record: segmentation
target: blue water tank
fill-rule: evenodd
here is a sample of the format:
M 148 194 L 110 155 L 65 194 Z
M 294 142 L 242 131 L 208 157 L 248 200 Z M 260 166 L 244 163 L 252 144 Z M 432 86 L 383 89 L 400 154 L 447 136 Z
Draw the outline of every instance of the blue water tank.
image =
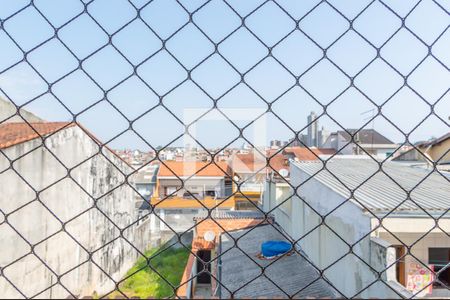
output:
M 261 248 L 261 252 L 264 257 L 272 257 L 284 254 L 288 252 L 292 249 L 292 244 L 288 242 L 284 241 L 267 241 L 262 244 Z

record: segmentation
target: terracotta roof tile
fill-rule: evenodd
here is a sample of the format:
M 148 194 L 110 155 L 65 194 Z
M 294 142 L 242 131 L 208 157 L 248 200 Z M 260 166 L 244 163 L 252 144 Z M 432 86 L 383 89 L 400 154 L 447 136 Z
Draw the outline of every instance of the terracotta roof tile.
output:
M 66 122 L 50 122 L 30 123 L 31 127 L 26 123 L 24 122 L 8 123 L 0 125 L 0 149 L 6 148 L 22 143 L 44 136 L 48 135 L 66 127 L 70 127 L 75 125 L 74 123 Z
M 282 169 L 289 169 L 289 165 L 288 158 L 286 157 L 281 153 L 277 153 L 277 151 L 275 150 L 269 150 L 267 154 L 269 158 L 270 157 L 271 157 L 269 163 L 270 163 L 269 167 L 273 170 L 277 171 L 278 172 Z
M 172 177 L 176 175 L 180 177 L 185 176 L 191 176 L 195 174 L 195 176 L 226 176 L 225 171 L 229 175 L 229 170 L 227 162 L 214 162 L 210 163 L 204 162 L 194 162 L 172 161 L 164 161 L 160 166 L 158 177 Z
M 266 164 L 266 157 L 258 152 L 254 152 L 246 154 L 237 154 L 233 155 L 231 162 L 231 167 L 234 172 L 241 173 L 252 172 L 250 173 L 257 172 L 264 172 Z
M 293 154 L 297 159 L 302 161 L 309 160 L 317 160 L 319 155 L 328 154 L 334 154 L 336 150 L 332 149 L 311 148 L 301 147 L 287 147 L 283 152 L 283 154 Z

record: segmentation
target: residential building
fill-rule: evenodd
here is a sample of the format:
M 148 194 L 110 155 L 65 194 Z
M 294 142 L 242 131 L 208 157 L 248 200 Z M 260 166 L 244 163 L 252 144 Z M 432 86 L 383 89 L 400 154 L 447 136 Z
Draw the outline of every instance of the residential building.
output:
M 131 243 L 141 251 L 147 249 L 150 239 L 150 221 L 135 223 L 138 219 L 138 212 L 135 207 L 135 191 L 126 182 L 125 176 L 132 174 L 133 169 L 106 147 L 101 148 L 97 139 L 75 123 L 57 122 L 31 123 L 32 128 L 24 122 L 0 124 L 0 213 L 0 262 L 2 272 L 15 287 L 5 280 L 0 280 L 0 290 L 3 298 L 41 297 L 46 298 L 64 298 L 74 295 L 82 297 L 98 293 L 108 293 L 117 286 L 104 272 L 120 279 L 134 263 L 139 254 L 127 244 Z M 46 266 L 63 275 L 61 281 L 71 293 L 55 284 L 58 279 Z M 86 261 L 91 257 L 87 251 L 94 251 L 91 256 L 97 265 Z M 125 232 L 120 233 L 118 228 L 126 228 Z M 117 239 L 121 234 L 128 240 Z M 25 240 L 33 245 L 33 254 L 30 246 Z M 16 288 L 23 293 L 18 295 Z
M 227 164 L 223 162 L 191 162 L 163 161 L 160 165 L 157 177 L 157 191 L 155 197 L 151 197 L 153 202 L 160 207 L 183 208 L 187 207 L 198 208 L 205 206 L 212 206 L 216 205 L 216 201 L 227 202 L 232 208 L 231 187 L 231 174 Z M 227 206 L 224 202 L 222 206 Z M 199 200 L 203 201 L 201 205 Z
M 421 297 L 432 292 L 432 296 L 448 296 L 447 290 L 435 286 L 425 290 L 426 285 L 430 283 L 433 275 L 430 269 L 443 270 L 438 277 L 444 283 L 449 282 L 450 272 L 444 268 L 450 263 L 450 239 L 447 233 L 450 229 L 450 218 L 447 213 L 450 203 L 450 186 L 447 178 L 437 172 L 406 166 L 393 162 L 385 162 L 380 173 L 378 163 L 368 158 L 351 159 L 341 158 L 334 158 L 326 162 L 326 170 L 322 160 L 295 162 L 291 162 L 291 184 L 298 189 L 290 208 L 274 216 L 292 238 L 299 239 L 300 246 L 315 265 L 322 269 L 332 265 L 326 272 L 327 278 L 347 297 L 376 297 L 380 298 L 405 296 L 420 293 Z M 383 283 L 377 281 L 377 272 L 381 272 Z M 273 206 L 276 199 L 266 198 L 271 202 L 268 207 Z M 354 254 L 346 255 L 351 250 Z
M 156 188 L 157 175 L 159 167 L 159 163 L 150 163 L 140 168 L 130 179 L 134 184 L 137 191 L 139 195 L 136 195 L 136 207 L 142 210 L 145 209 L 149 209 L 150 205 L 151 197 L 154 195 Z
M 231 157 L 229 165 L 233 175 L 233 188 L 234 198 L 236 205 L 236 209 L 242 210 L 247 209 L 253 210 L 262 203 L 261 198 L 264 191 L 264 185 L 266 174 L 266 159 L 265 155 L 255 150 L 249 153 L 245 154 L 236 153 Z
M 441 165 L 450 164 L 450 133 L 446 134 L 433 140 L 419 143 L 414 146 L 417 148 L 412 148 L 398 155 L 394 160 L 397 161 L 420 162 L 436 162 Z
M 299 134 L 298 137 L 298 139 L 294 139 L 294 138 L 289 139 L 288 146 L 295 147 L 304 147 L 308 145 L 308 138 L 307 134 Z
M 274 149 L 278 149 L 282 146 L 282 142 L 279 140 L 271 140 L 270 143 L 270 148 Z
M 324 145 L 326 141 L 330 135 L 330 132 L 328 131 L 322 126 L 321 130 L 319 130 L 318 137 L 318 147 L 320 148 L 324 148 Z
M 338 131 L 331 134 L 321 147 L 326 148 L 332 148 L 340 154 L 349 155 L 362 155 L 369 154 L 375 157 L 383 159 L 393 154 L 399 146 L 375 130 L 373 129 L 363 129 L 359 130 L 355 129 L 347 129 L 344 131 Z
M 191 255 L 189 259 L 181 282 L 186 282 L 178 290 L 177 296 L 183 298 L 268 298 L 289 297 L 296 298 L 315 297 L 320 298 L 333 297 L 337 295 L 331 286 L 324 280 L 319 278 L 319 274 L 308 261 L 306 256 L 299 250 L 295 249 L 290 255 L 284 255 L 273 260 L 259 259 L 256 254 L 260 252 L 262 243 L 271 240 L 293 242 L 289 237 L 282 233 L 281 228 L 276 224 L 271 216 L 266 217 L 263 213 L 244 211 L 228 211 L 214 215 L 214 221 L 204 214 L 197 216 Z M 240 241 L 235 245 L 234 240 Z M 255 257 L 250 259 L 247 255 Z
M 193 162 L 161 161 L 157 177 L 156 189 L 154 195 L 151 199 L 152 204 L 158 217 L 161 232 L 173 235 L 173 231 L 182 232 L 189 229 L 193 226 L 193 217 L 201 211 L 205 209 L 228 210 L 235 208 L 235 201 L 232 192 L 232 188 L 231 173 L 226 162 Z

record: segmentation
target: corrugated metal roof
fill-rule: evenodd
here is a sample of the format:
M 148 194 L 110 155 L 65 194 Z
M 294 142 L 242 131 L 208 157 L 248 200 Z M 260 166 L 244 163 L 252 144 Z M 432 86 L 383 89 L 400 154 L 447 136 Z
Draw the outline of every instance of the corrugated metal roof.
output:
M 445 211 L 450 208 L 450 179 L 431 169 L 424 169 L 405 166 L 398 163 L 390 162 L 383 163 L 381 172 L 378 163 L 370 159 L 353 159 L 335 158 L 326 163 L 326 171 L 322 161 L 291 162 L 296 166 L 325 185 L 347 198 L 351 197 L 351 190 L 355 190 L 353 199 L 372 211 L 390 211 L 403 202 L 400 207 L 395 210 L 396 213 L 407 212 L 421 213 L 423 212 L 413 201 L 429 212 Z M 411 193 L 408 199 L 407 192 Z M 429 174 L 428 178 L 422 180 Z M 308 187 L 305 183 L 304 188 Z

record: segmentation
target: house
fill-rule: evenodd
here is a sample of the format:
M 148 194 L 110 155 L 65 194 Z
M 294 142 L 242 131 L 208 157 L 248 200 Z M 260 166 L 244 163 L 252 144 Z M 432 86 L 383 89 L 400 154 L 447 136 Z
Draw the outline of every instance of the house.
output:
M 182 232 L 189 229 L 194 225 L 193 221 L 193 217 L 203 210 L 209 209 L 224 210 L 235 209 L 235 202 L 232 193 L 231 173 L 226 162 L 172 161 L 161 161 L 158 173 L 155 192 L 151 199 L 154 211 L 158 217 L 161 232 L 171 235 L 173 231 Z
M 299 241 L 300 246 L 319 269 L 327 269 L 326 276 L 346 297 L 376 297 L 380 298 L 430 294 L 436 296 L 449 296 L 447 291 L 431 280 L 435 274 L 430 270 L 441 271 L 436 275 L 443 284 L 450 283 L 450 271 L 446 268 L 450 262 L 450 238 L 447 233 L 450 229 L 450 217 L 447 213 L 450 203 L 450 191 L 449 178 L 442 174 L 423 169 L 406 166 L 393 162 L 384 162 L 381 170 L 377 162 L 369 158 L 350 159 L 336 157 L 326 162 L 326 170 L 322 160 L 295 162 L 291 162 L 291 183 L 297 190 L 290 209 L 276 216 L 286 232 Z M 377 271 L 380 272 L 383 283 L 379 280 Z
M 134 223 L 138 218 L 135 202 L 136 193 L 126 181 L 126 177 L 134 171 L 110 149 L 101 146 L 97 139 L 76 123 L 58 122 L 21 123 L 13 122 L 0 125 L 0 245 L 0 264 L 2 268 L 1 292 L 3 298 L 34 297 L 54 298 L 79 297 L 107 293 L 115 289 L 116 285 L 109 277 L 121 278 L 133 264 L 139 254 L 127 244 L 132 243 L 136 249 L 145 250 L 149 242 L 149 221 Z M 58 280 L 54 272 L 61 275 L 61 281 L 71 292 L 51 284 Z M 116 239 L 120 236 L 119 228 L 128 228 L 123 232 L 128 242 Z M 87 252 L 96 249 L 91 255 Z M 120 255 L 111 256 L 112 252 Z M 16 288 L 23 293 L 19 295 Z
M 345 129 L 347 130 L 338 131 L 330 134 L 326 141 L 323 144 L 323 148 L 333 148 L 338 154 L 352 155 L 369 154 L 378 158 L 383 159 L 393 154 L 398 147 L 399 146 L 375 130 L 373 129 Z
M 234 206 L 231 196 L 231 182 L 230 171 L 227 164 L 222 162 L 193 162 L 163 161 L 160 165 L 157 177 L 156 195 L 152 199 L 153 204 L 161 208 L 202 208 L 215 206 L 219 201 L 221 207 L 226 207 L 230 208 Z
M 266 241 L 273 240 L 293 242 L 285 235 L 271 217 L 255 211 L 223 211 L 210 217 L 204 214 L 196 217 L 196 224 L 192 246 L 192 251 L 185 269 L 177 295 L 181 298 L 266 298 L 278 298 L 333 297 L 337 295 L 333 289 L 308 262 L 306 256 L 299 250 L 272 260 L 261 259 L 256 256 L 261 250 L 261 244 Z M 236 245 L 233 240 L 238 240 Z
M 264 185 L 266 174 L 266 157 L 261 153 L 257 151 L 252 151 L 248 153 L 234 153 L 230 159 L 229 165 L 233 175 L 233 191 L 236 204 L 236 209 L 243 210 L 245 209 L 250 210 L 255 210 L 262 203 L 261 198 L 264 191 Z
M 418 162 L 436 162 L 441 165 L 450 164 L 450 132 L 438 138 L 434 139 L 430 141 L 420 143 L 415 145 L 415 148 L 411 148 L 408 150 L 400 154 L 394 159 L 395 161 Z

